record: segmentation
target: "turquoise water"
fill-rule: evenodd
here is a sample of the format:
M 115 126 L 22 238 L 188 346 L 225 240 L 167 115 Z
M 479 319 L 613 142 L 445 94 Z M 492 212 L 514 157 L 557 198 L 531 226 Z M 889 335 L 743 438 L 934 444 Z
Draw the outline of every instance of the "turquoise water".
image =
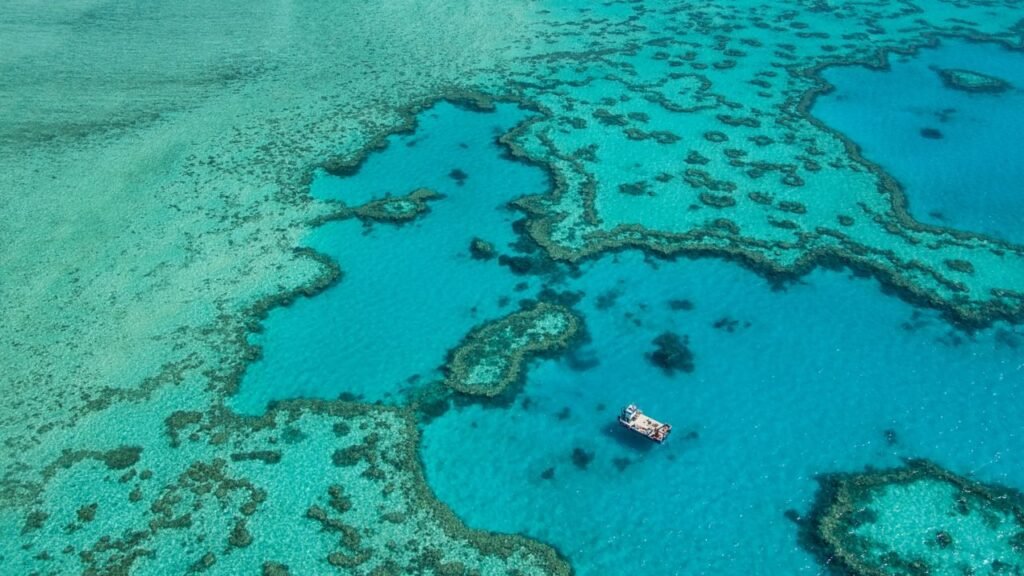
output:
M 890 70 L 881 71 L 855 66 L 828 69 L 823 75 L 836 89 L 818 99 L 812 114 L 853 139 L 861 148 L 866 158 L 880 165 L 906 188 L 911 213 L 918 221 L 983 233 L 1018 243 L 1024 242 L 1024 152 L 1019 139 L 1024 130 L 1024 54 L 989 43 L 945 41 L 936 49 L 924 49 L 915 57 L 891 55 Z M 971 93 L 945 87 L 936 69 L 966 69 L 1007 80 L 1013 88 L 1001 93 Z
M 313 184 L 313 193 L 320 198 L 338 200 L 353 206 L 389 195 L 400 196 L 426 186 L 446 196 L 430 203 L 430 213 L 401 227 L 389 224 L 365 225 L 358 219 L 330 223 L 315 230 L 306 244 L 340 262 L 344 280 L 316 298 L 297 300 L 291 307 L 274 309 L 253 341 L 264 349 L 264 358 L 250 366 L 238 394 L 230 400 L 240 412 L 260 413 L 270 400 L 303 397 L 333 398 L 347 392 L 369 402 L 392 399 L 399 393 L 437 378 L 448 349 L 453 348 L 474 325 L 515 310 L 515 301 L 529 293 L 516 285 L 531 279 L 517 277 L 495 262 L 474 261 L 468 248 L 475 235 L 501 248 L 516 240 L 511 223 L 519 216 L 504 205 L 513 198 L 543 192 L 549 184 L 543 172 L 504 159 L 495 138 L 525 118 L 525 113 L 508 104 L 489 114 L 470 113 L 445 102 L 420 115 L 417 133 L 390 137 L 387 152 L 372 155 L 355 176 L 343 179 L 320 172 Z M 461 183 L 453 173 L 456 169 L 466 174 Z
M 837 529 L 869 543 L 892 569 L 886 546 L 897 545 L 904 560 L 931 553 L 934 576 L 958 571 L 949 558 L 961 557 L 985 571 L 1024 572 L 1024 511 L 1000 493 L 980 490 L 964 505 L 947 489 L 900 489 L 908 470 L 963 488 L 978 480 L 1023 490 L 1024 248 L 1020 136 L 1024 123 L 1024 2 L 878 2 L 482 1 L 467 5 L 427 0 L 268 3 L 70 0 L 53 3 L 13 0 L 0 17 L 0 195 L 0 431 L 0 574 L 569 574 L 687 574 L 825 574 L 827 550 L 807 550 L 812 522 L 792 521 L 865 479 L 886 485 L 852 512 L 831 501 Z M 544 348 L 497 399 L 459 395 L 441 380 L 484 383 L 529 351 Z M 664 446 L 627 434 L 614 419 L 628 401 L 676 427 Z M 1004 78 L 1012 89 L 976 95 L 943 86 L 938 71 L 957 67 Z M 385 200 L 427 188 L 436 191 L 405 224 L 372 222 Z M 665 254 L 715 254 L 801 274 L 784 286 L 725 258 L 664 260 L 638 248 Z M 915 219 L 983 234 L 975 236 L 907 223 L 877 171 L 900 180 Z M 540 299 L 579 318 L 528 330 L 520 315 Z M 806 271 L 802 263 L 851 262 L 901 288 L 899 293 L 843 269 Z M 346 178 L 315 168 L 368 151 L 368 160 Z M 850 66 L 891 49 L 921 50 L 915 55 L 890 54 L 887 70 Z M 802 106 L 820 74 L 836 86 L 807 112 Z M 678 370 L 655 366 L 668 341 L 678 343 Z M 460 103 L 506 99 L 493 113 L 459 108 Z M 985 327 L 994 318 L 1019 321 L 965 334 L 948 323 Z M 893 468 L 911 456 L 935 463 Z M 937 309 L 910 304 L 909 293 Z
M 544 362 L 531 371 L 523 396 L 531 402 L 502 411 L 471 407 L 447 414 L 427 425 L 422 452 L 431 485 L 470 525 L 525 533 L 560 546 L 582 574 L 610 574 L 625 562 L 642 565 L 654 574 L 816 574 L 821 569 L 798 545 L 796 527 L 783 516 L 787 508 L 806 512 L 816 489 L 814 474 L 900 464 L 900 457 L 929 457 L 953 469 L 1015 486 L 1024 485 L 1024 472 L 1017 463 L 1024 430 L 1021 416 L 1024 332 L 984 332 L 969 338 L 952 331 L 942 322 L 882 293 L 874 281 L 851 280 L 843 273 L 816 272 L 785 292 L 774 292 L 762 279 L 733 265 L 710 260 L 663 263 L 656 269 L 634 252 L 592 264 L 574 287 L 589 295 L 579 304 L 594 340 L 578 353 L 600 364 L 580 373 L 567 360 Z M 668 377 L 644 360 L 654 338 L 666 329 L 687 335 L 695 357 L 695 372 Z M 617 409 L 631 401 L 676 427 L 668 443 L 657 447 L 630 437 L 613 422 Z M 612 309 L 596 310 L 597 299 L 611 289 L 621 293 Z M 572 454 L 577 447 L 595 455 L 585 470 L 574 465 Z M 694 310 L 672 312 L 666 302 L 681 298 L 692 300 Z M 895 431 L 897 444 L 889 446 L 885 430 Z M 553 480 L 540 477 L 547 468 L 554 468 Z M 568 407 L 570 416 L 563 420 L 557 415 Z M 621 471 L 616 459 L 630 461 Z
M 583 295 L 574 308 L 585 318 L 590 340 L 562 358 L 534 363 L 516 403 L 501 409 L 469 403 L 425 424 L 421 454 L 432 489 L 471 527 L 526 534 L 558 546 L 581 575 L 620 573 L 622 565 L 641 566 L 652 574 L 819 574 L 817 561 L 797 544 L 797 529 L 784 515 L 790 508 L 805 513 L 816 493 L 815 474 L 898 464 L 903 457 L 926 457 L 959 472 L 1014 486 L 1024 486 L 1024 470 L 1015 465 L 1024 430 L 1018 407 L 1024 403 L 1024 329 L 1003 325 L 968 335 L 884 292 L 876 282 L 839 271 L 817 271 L 780 291 L 752 272 L 722 260 L 652 260 L 635 250 L 583 263 L 579 275 L 517 276 L 496 260 L 476 261 L 468 255 L 469 240 L 476 235 L 513 254 L 515 214 L 502 207 L 511 198 L 545 189 L 543 172 L 504 158 L 493 137 L 523 118 L 525 113 L 504 105 L 494 113 L 477 113 L 442 104 L 422 114 L 416 133 L 392 138 L 386 151 L 375 153 L 356 176 L 344 180 L 321 174 L 313 188 L 319 196 L 355 203 L 428 185 L 446 195 L 416 222 L 402 227 L 346 221 L 320 227 L 308 243 L 341 262 L 345 280 L 321 295 L 273 312 L 256 338 L 266 354 L 251 368 L 232 404 L 243 411 L 260 412 L 268 400 L 301 396 L 334 397 L 347 392 L 371 400 L 399 401 L 398 392 L 438 378 L 445 354 L 473 325 L 513 310 L 516 301 L 544 287 Z M 625 433 L 614 423 L 618 409 L 631 401 L 676 427 L 669 443 L 658 447 Z M 696 359 L 694 372 L 668 375 L 648 361 L 654 338 L 668 330 L 686 336 Z M 461 186 L 450 174 L 456 167 L 469 175 Z
M 905 557 L 940 557 L 940 562 L 932 561 L 933 574 L 961 575 L 965 573 L 964 566 L 979 566 L 989 562 L 996 565 L 991 559 L 996 558 L 1004 565 L 1011 567 L 1019 556 L 1012 548 L 1013 539 L 1019 527 L 1013 516 L 1004 511 L 979 513 L 987 507 L 978 500 L 973 500 L 967 509 L 973 512 L 950 524 L 950 503 L 964 496 L 957 486 L 934 481 L 920 481 L 911 484 L 891 486 L 876 492 L 877 499 L 873 509 L 877 511 L 878 523 L 864 526 L 854 531 L 867 545 L 870 550 L 882 554 L 888 550 L 900 550 Z M 949 524 L 947 542 L 953 542 L 957 546 L 950 546 L 941 554 L 934 554 L 934 535 L 937 527 Z M 992 538 L 979 538 L 978 534 L 993 534 Z M 1015 573 L 1013 569 L 1007 568 L 1002 572 Z

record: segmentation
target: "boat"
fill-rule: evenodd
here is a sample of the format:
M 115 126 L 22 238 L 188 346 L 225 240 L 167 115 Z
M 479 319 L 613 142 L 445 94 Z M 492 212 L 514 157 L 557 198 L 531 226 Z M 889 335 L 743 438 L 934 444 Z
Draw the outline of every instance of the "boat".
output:
M 671 425 L 660 422 L 648 416 L 641 411 L 636 404 L 630 404 L 624 408 L 618 419 L 619 423 L 633 431 L 646 437 L 651 440 L 662 444 L 667 438 L 671 430 Z

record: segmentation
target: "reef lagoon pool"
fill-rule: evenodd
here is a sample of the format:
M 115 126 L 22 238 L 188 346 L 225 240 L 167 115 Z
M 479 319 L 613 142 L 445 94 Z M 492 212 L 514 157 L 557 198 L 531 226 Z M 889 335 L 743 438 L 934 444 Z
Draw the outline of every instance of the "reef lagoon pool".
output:
M 427 211 L 409 223 L 373 222 L 354 217 L 320 226 L 305 243 L 342 264 L 342 281 L 321 294 L 273 311 L 253 340 L 263 351 L 262 358 L 249 367 L 238 394 L 231 398 L 232 406 L 244 413 L 262 413 L 269 401 L 304 397 L 335 398 L 344 393 L 365 402 L 399 402 L 404 393 L 437 380 L 446 355 L 474 325 L 500 316 L 537 289 L 538 282 L 511 273 L 508 267 L 473 258 L 470 247 L 475 237 L 505 250 L 516 240 L 512 225 L 517 216 L 506 204 L 521 196 L 542 193 L 549 185 L 544 171 L 502 158 L 497 138 L 528 116 L 513 105 L 502 105 L 492 113 L 474 113 L 444 102 L 419 115 L 415 132 L 389 138 L 386 150 L 371 155 L 354 176 L 342 178 L 320 171 L 312 185 L 316 197 L 357 205 L 390 197 L 401 197 L 423 187 L 433 190 L 440 196 L 427 202 Z

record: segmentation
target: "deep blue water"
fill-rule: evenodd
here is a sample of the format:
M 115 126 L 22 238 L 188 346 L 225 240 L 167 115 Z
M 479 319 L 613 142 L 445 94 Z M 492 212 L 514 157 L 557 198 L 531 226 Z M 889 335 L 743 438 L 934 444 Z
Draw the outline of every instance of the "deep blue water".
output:
M 937 48 L 923 50 L 915 57 L 890 56 L 891 70 L 881 71 L 855 66 L 826 69 L 824 76 L 836 90 L 819 98 L 813 109 L 814 115 L 859 143 L 866 158 L 878 164 L 905 186 L 912 216 L 923 222 L 983 233 L 1024 244 L 1024 147 L 1020 143 L 1024 128 L 1024 52 L 1009 50 L 998 45 L 948 40 Z M 1001 94 L 969 93 L 945 87 L 935 69 L 969 69 L 1008 80 L 1014 88 Z M 921 134 L 926 129 L 937 130 L 941 137 L 926 137 Z
M 613 255 L 585 264 L 579 278 L 527 278 L 528 284 L 495 261 L 472 261 L 467 244 L 476 234 L 509 253 L 516 214 L 502 208 L 508 199 L 545 190 L 548 184 L 540 171 L 502 158 L 493 136 L 525 116 L 510 106 L 493 113 L 473 113 L 443 104 L 423 114 L 416 134 L 392 138 L 387 150 L 374 154 L 357 176 L 342 180 L 321 174 L 313 190 L 319 195 L 355 203 L 428 185 L 447 195 L 417 222 L 400 228 L 349 221 L 322 226 L 308 243 L 339 261 L 346 278 L 326 293 L 273 312 L 257 339 L 266 357 L 251 368 L 233 405 L 242 410 L 259 413 L 270 399 L 302 396 L 333 397 L 346 391 L 373 400 L 399 401 L 396 392 L 437 376 L 445 354 L 473 325 L 512 310 L 517 299 L 534 295 L 544 281 L 557 290 L 583 292 L 578 308 L 592 339 L 564 359 L 535 362 L 514 405 L 503 407 L 463 406 L 425 424 L 421 454 L 432 489 L 473 528 L 525 533 L 559 546 L 582 575 L 623 573 L 623 566 L 642 566 L 647 574 L 817 574 L 822 569 L 797 543 L 797 528 L 784 517 L 786 509 L 806 511 L 815 493 L 814 474 L 898 464 L 901 457 L 925 457 L 982 479 L 1024 488 L 1024 469 L 1020 465 L 1024 420 L 1017 407 L 1024 405 L 1024 333 L 1007 325 L 969 336 L 883 292 L 875 282 L 836 272 L 817 271 L 784 291 L 774 291 L 759 275 L 719 260 L 647 261 L 639 251 Z M 617 410 L 630 401 L 676 426 L 672 438 L 663 447 L 636 440 L 615 425 Z M 647 360 L 654 338 L 666 330 L 687 336 L 696 359 L 694 372 L 666 375 Z M 584 468 L 572 460 L 576 448 L 594 456 Z M 449 174 L 456 167 L 469 175 L 461 187 Z M 690 300 L 693 309 L 673 309 L 669 301 Z

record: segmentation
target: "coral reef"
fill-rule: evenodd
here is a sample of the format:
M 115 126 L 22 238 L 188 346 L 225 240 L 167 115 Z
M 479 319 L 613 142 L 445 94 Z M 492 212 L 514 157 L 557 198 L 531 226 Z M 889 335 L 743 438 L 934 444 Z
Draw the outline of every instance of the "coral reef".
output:
M 999 93 L 1010 89 L 1011 85 L 1006 81 L 1000 78 L 965 69 L 941 69 L 937 71 L 945 86 L 949 88 L 968 92 L 981 93 Z
M 413 220 L 429 211 L 428 201 L 439 199 L 441 195 L 431 189 L 421 188 L 401 197 L 389 197 L 369 202 L 352 210 L 352 214 L 365 221 L 373 221 L 400 224 Z
M 53 480 L 37 497 L 36 507 L 24 517 L 25 549 L 52 573 L 187 573 L 215 568 L 236 573 L 328 573 L 332 567 L 368 573 L 478 573 L 569 574 L 569 566 L 553 549 L 520 537 L 470 531 L 428 491 L 416 453 L 418 434 L 413 413 L 408 409 L 391 409 L 334 401 L 291 401 L 280 403 L 259 418 L 242 418 L 219 409 L 169 417 L 164 431 L 169 453 L 151 457 L 148 450 L 127 458 L 104 459 L 109 453 L 71 454 L 52 464 Z M 301 547 L 277 546 L 282 530 L 304 543 Z M 76 488 L 87 481 L 93 490 L 85 493 Z M 293 489 L 300 480 L 304 489 Z M 281 442 L 287 434 L 293 442 Z
M 445 369 L 446 375 L 445 384 L 452 389 L 464 394 L 491 397 L 499 395 L 521 378 L 526 360 L 530 357 L 566 348 L 581 327 L 580 321 L 572 311 L 561 305 L 541 302 L 532 306 L 476 328 L 450 354 Z
M 940 309 L 949 320 L 965 327 L 985 326 L 998 319 L 1024 318 L 1024 297 L 1010 278 L 1024 278 L 1024 250 L 1003 241 L 915 222 L 907 212 L 904 192 L 882 169 L 862 158 L 856 144 L 811 115 L 816 96 L 830 89 L 819 73 L 832 65 L 885 66 L 891 53 L 909 54 L 934 43 L 943 26 L 919 11 L 843 5 L 777 12 L 782 6 L 760 7 L 752 12 L 735 5 L 702 5 L 689 10 L 653 3 L 631 6 L 616 2 L 624 11 L 595 26 L 574 22 L 569 13 L 552 12 L 565 36 L 554 34 L 552 55 L 513 69 L 516 99 L 534 104 L 543 115 L 502 137 L 514 157 L 547 166 L 555 185 L 551 193 L 522 199 L 516 205 L 529 214 L 528 233 L 556 259 L 574 262 L 610 251 L 637 248 L 656 256 L 714 256 L 733 259 L 776 281 L 794 279 L 816 266 L 845 267 L 877 277 L 888 289 L 916 304 Z M 1002 42 L 1013 50 L 1014 15 L 995 20 L 988 15 L 971 20 L 976 28 L 956 30 L 958 36 Z M 851 41 L 863 27 L 876 31 L 871 43 L 832 43 L 840 36 Z M 954 259 L 970 262 L 977 273 L 970 276 L 943 264 Z M 584 130 L 563 128 L 580 116 L 598 118 Z M 682 137 L 658 142 L 638 136 L 666 131 Z M 589 38 L 602 49 L 579 50 L 581 38 Z M 565 98 L 568 92 L 601 95 L 593 98 Z
M 442 97 L 487 110 L 496 97 L 528 105 L 537 115 L 502 137 L 512 157 L 543 167 L 551 176 L 551 191 L 516 203 L 529 218 L 523 229 L 553 258 L 569 262 L 632 247 L 659 257 L 708 255 L 733 259 L 777 281 L 792 280 L 817 265 L 846 266 L 875 276 L 897 293 L 967 327 L 1023 317 L 1024 252 L 1019 246 L 912 221 L 900 185 L 859 155 L 856 144 L 813 119 L 814 97 L 829 88 L 818 72 L 830 65 L 884 65 L 889 52 L 909 53 L 949 35 L 1019 46 L 1020 5 L 946 1 L 934 12 L 912 3 L 813 3 L 789 1 L 761 4 L 614 1 L 586 6 L 584 19 L 575 4 L 481 2 L 469 10 L 398 0 L 385 3 L 293 5 L 292 32 L 251 36 L 280 25 L 282 13 L 203 7 L 175 27 L 108 7 L 35 6 L 30 34 L 49 25 L 67 34 L 81 56 L 56 63 L 47 51 L 26 50 L 1 64 L 17 105 L 0 122 L 4 254 L 0 320 L 2 467 L 0 489 L 5 569 L 15 573 L 324 573 L 335 567 L 382 573 L 568 573 L 568 564 L 552 549 L 523 538 L 471 532 L 429 494 L 416 459 L 413 411 L 337 402 L 279 404 L 261 418 L 242 418 L 223 408 L 245 366 L 259 354 L 246 340 L 269 309 L 318 292 L 341 278 L 340 264 L 297 246 L 310 227 L 336 216 L 401 223 L 425 212 L 430 195 L 381 200 L 350 210 L 309 196 L 310 167 L 351 175 L 390 133 L 411 130 L 416 113 Z M 496 394 L 521 377 L 526 357 L 565 347 L 580 323 L 566 308 L 544 303 L 480 327 L 451 356 L 448 385 L 469 394 Z M 936 486 L 964 496 L 969 518 L 1010 527 L 1009 505 L 985 487 L 927 468 L 863 477 L 952 499 Z M 956 527 L 943 527 L 928 537 L 934 563 L 969 542 Z M 959 87 L 1002 87 L 998 80 L 958 71 Z M 685 369 L 677 342 L 663 342 L 665 365 Z M 539 269 L 536 260 L 511 256 L 502 263 L 523 274 Z M 843 483 L 847 495 L 885 504 L 889 492 L 858 491 Z M 240 31 L 207 46 L 208 25 Z M 97 50 L 96 36 L 110 34 L 125 50 Z M 115 78 L 135 86 L 130 99 L 110 85 Z M 305 549 L 280 545 L 283 526 Z M 836 504 L 830 516 L 846 523 L 851 515 Z M 457 167 L 448 174 L 458 184 L 472 177 Z M 999 567 L 1020 566 L 1019 559 L 1003 554 Z M 1011 534 L 1006 544 L 1018 554 L 1020 537 Z M 693 305 L 681 299 L 668 306 L 684 312 Z M 195 57 L 179 58 L 183 44 L 195 49 Z
M 1002 487 L 985 485 L 954 474 L 929 461 L 913 460 L 900 468 L 822 477 L 817 503 L 808 518 L 798 520 L 804 530 L 803 543 L 827 564 L 858 576 L 913 576 L 925 574 L 1015 574 L 1024 572 L 1024 498 L 1020 493 Z
M 495 251 L 493 244 L 482 239 L 478 238 L 473 238 L 470 244 L 470 253 L 473 258 L 479 260 L 488 260 L 494 257 Z
M 652 342 L 655 346 L 655 350 L 647 354 L 647 358 L 650 363 L 659 368 L 666 374 L 671 376 L 678 371 L 688 373 L 694 371 L 694 356 L 688 345 L 689 341 L 687 336 L 683 336 L 670 332 L 664 332 L 655 338 Z

